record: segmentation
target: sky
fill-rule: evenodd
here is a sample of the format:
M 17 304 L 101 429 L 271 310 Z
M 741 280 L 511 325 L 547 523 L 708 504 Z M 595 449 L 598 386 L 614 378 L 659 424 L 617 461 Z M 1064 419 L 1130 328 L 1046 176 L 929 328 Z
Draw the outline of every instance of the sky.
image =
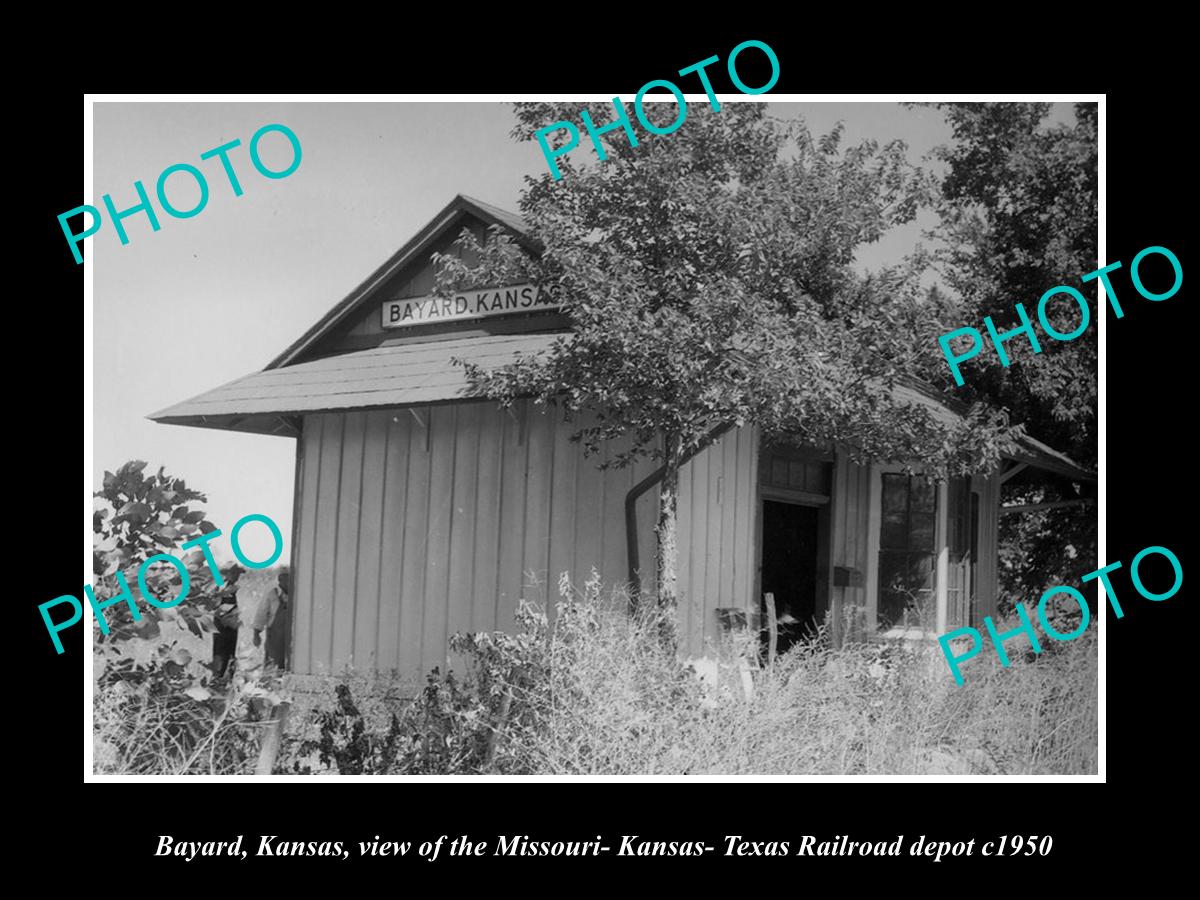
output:
M 209 519 L 227 535 L 237 519 L 256 512 L 272 518 L 288 541 L 291 532 L 295 443 L 291 438 L 159 424 L 145 416 L 264 367 L 460 193 L 515 211 L 524 175 L 541 173 L 546 166 L 536 143 L 512 140 L 513 111 L 502 103 L 105 103 L 93 105 L 93 196 L 80 201 L 102 208 L 105 193 L 121 211 L 138 203 L 134 182 L 140 180 L 152 198 L 159 173 L 175 163 L 189 163 L 204 172 L 211 190 L 206 207 L 189 219 L 170 218 L 153 199 L 161 227 L 156 233 L 142 212 L 122 220 L 130 243 L 122 246 L 107 216 L 99 232 L 86 240 L 85 253 L 93 270 L 94 326 L 94 478 L 97 486 L 104 473 L 131 459 L 142 459 L 208 494 Z M 802 116 L 816 135 L 844 122 L 844 146 L 867 138 L 904 140 L 915 164 L 950 135 L 940 112 L 878 103 L 771 103 L 768 112 L 781 117 Z M 303 160 L 293 174 L 275 181 L 259 175 L 247 155 L 250 138 L 263 124 L 286 124 L 300 140 Z M 870 270 L 901 259 L 934 222 L 928 211 L 917 222 L 894 230 L 859 253 L 859 265 Z M 217 159 L 201 161 L 200 154 L 235 139 L 242 141 L 229 155 L 244 193 L 235 197 Z M 260 144 L 262 162 L 280 171 L 292 160 L 287 138 L 272 132 Z M 168 199 L 182 211 L 197 204 L 198 189 L 185 173 L 167 180 Z M 266 558 L 273 547 L 265 527 L 255 525 L 242 532 L 242 545 L 252 560 Z M 218 539 L 212 547 L 221 561 L 232 559 L 227 543 Z M 1070 121 L 1070 107 L 1056 107 L 1051 121 Z

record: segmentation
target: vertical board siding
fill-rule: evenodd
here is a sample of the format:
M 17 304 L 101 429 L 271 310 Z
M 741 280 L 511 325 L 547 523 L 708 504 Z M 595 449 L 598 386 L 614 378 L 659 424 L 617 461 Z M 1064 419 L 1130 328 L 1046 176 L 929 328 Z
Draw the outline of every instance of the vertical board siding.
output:
M 318 482 L 322 443 L 321 437 L 325 420 L 324 416 L 311 416 L 304 422 L 300 439 L 302 445 L 303 469 L 299 495 L 295 500 L 295 515 L 299 522 L 296 556 L 297 567 L 294 576 L 294 609 L 292 630 L 291 665 L 295 671 L 311 672 L 311 651 L 310 642 L 313 631 L 314 591 L 314 562 L 316 539 L 316 502 L 318 494 Z
M 481 405 L 477 407 L 479 439 L 475 478 L 476 513 L 473 540 L 473 556 L 469 597 L 471 601 L 470 631 L 491 631 L 497 629 L 497 606 L 498 576 L 502 505 L 502 483 L 505 452 L 504 438 L 507 414 L 492 417 L 488 408 Z
M 354 666 L 353 649 L 354 615 L 341 614 L 336 611 L 344 609 L 342 597 L 357 597 L 357 560 L 360 549 L 364 550 L 359 534 L 362 504 L 362 468 L 365 446 L 365 431 L 366 413 L 354 412 L 346 415 L 344 425 L 339 503 L 336 527 L 336 541 L 334 557 L 334 613 L 332 621 L 331 655 L 338 663 L 337 671 Z
M 864 587 L 831 586 L 831 610 L 839 628 L 842 620 L 850 607 L 866 608 L 867 594 L 865 584 L 869 567 L 868 554 L 869 504 L 871 471 L 869 467 L 856 464 L 839 451 L 834 468 L 833 490 L 831 515 L 832 529 L 831 537 L 833 565 L 857 571 L 864 581 Z M 854 637 L 838 631 L 842 637 Z
M 355 587 L 356 602 L 353 623 L 353 659 L 356 666 L 374 670 L 378 655 L 377 639 L 379 632 L 381 558 L 384 496 L 386 492 L 387 418 L 383 416 L 370 416 L 366 423 L 362 460 L 362 493 Z
M 316 674 L 331 674 L 332 640 L 335 605 L 340 615 L 346 601 L 338 603 L 335 594 L 335 567 L 334 558 L 337 542 L 337 526 L 339 518 L 343 439 L 345 415 L 326 416 L 320 439 L 321 445 L 318 482 L 315 493 L 315 509 L 316 529 L 313 558 L 312 599 L 312 628 L 308 636 L 311 670 Z
M 701 651 L 699 635 L 703 632 L 704 599 L 716 590 L 716 585 L 708 585 L 708 560 L 711 552 L 709 540 L 709 463 L 713 454 L 711 447 L 694 458 L 687 466 L 691 471 L 691 491 L 680 500 L 680 518 L 687 516 L 691 523 L 688 545 L 679 554 L 681 567 L 686 566 L 690 572 L 690 591 L 680 601 L 688 607 L 687 630 L 680 633 L 685 637 L 685 645 L 688 655 L 699 655 Z M 711 505 L 715 507 L 715 496 Z
M 578 578 L 586 580 L 592 568 L 601 571 L 605 569 L 604 522 L 604 472 L 597 467 L 603 459 L 596 455 L 585 457 L 580 452 L 576 460 L 574 519 L 571 524 L 574 539 L 572 545 L 568 550 L 570 562 L 568 567 Z M 625 577 L 621 575 L 617 580 L 624 581 Z
M 459 412 L 456 406 L 435 406 L 429 408 L 430 445 L 430 481 L 428 527 L 428 538 L 425 550 L 426 578 L 424 596 L 424 621 L 421 640 L 421 669 L 428 671 L 436 667 L 444 673 L 447 661 L 449 570 L 453 564 L 462 565 L 458 560 L 451 560 L 450 553 L 453 522 L 456 427 Z
M 600 564 L 596 567 L 610 582 L 624 584 L 628 581 L 628 569 L 625 521 L 625 497 L 635 484 L 633 466 L 620 469 L 604 469 L 602 477 L 601 504 L 602 510 L 600 543 L 601 547 Z M 604 462 L 610 462 L 617 450 L 611 445 L 606 445 L 602 451 Z M 647 526 L 653 529 L 653 521 Z
M 545 417 L 552 430 L 549 438 L 552 443 L 552 465 L 549 531 L 547 544 L 548 606 L 552 607 L 560 598 L 558 583 L 560 574 L 566 572 L 571 576 L 575 586 L 579 588 L 586 577 L 586 569 L 580 571 L 575 568 L 576 548 L 577 479 L 581 453 L 579 445 L 568 441 L 574 427 L 565 423 L 556 425 L 556 416 L 549 414 Z M 590 547 L 589 556 L 598 557 L 599 547 Z
M 477 403 L 454 407 L 456 413 L 454 447 L 451 524 L 448 553 L 445 635 L 447 639 L 456 633 L 481 630 L 472 617 L 474 606 L 473 588 L 474 554 L 479 523 L 477 500 L 479 457 L 482 430 Z M 456 671 L 462 671 L 464 660 L 447 650 L 447 666 Z
M 526 406 L 514 408 L 513 414 L 501 413 L 504 418 L 502 435 L 504 448 L 499 489 L 501 500 L 500 520 L 501 526 L 498 543 L 498 558 L 495 590 L 496 626 L 498 630 L 511 631 L 516 627 L 515 614 L 519 602 L 523 595 L 524 578 L 524 534 L 526 483 L 528 476 L 529 439 L 527 421 L 528 410 Z M 477 584 L 486 584 L 485 573 L 480 572 L 477 578 Z
M 380 512 L 381 527 L 378 634 L 376 644 L 376 664 L 379 670 L 386 671 L 396 666 L 396 661 L 400 658 L 403 569 L 403 550 L 405 518 L 404 514 L 408 493 L 409 469 L 409 436 L 407 430 L 398 427 L 399 415 L 408 413 L 398 413 L 394 415 L 384 414 L 385 465 L 382 503 Z
M 404 675 L 417 675 L 422 671 L 421 660 L 422 637 L 427 604 L 415 601 L 424 595 L 426 571 L 425 563 L 429 530 L 430 478 L 430 453 L 427 436 L 430 425 L 430 411 L 427 407 L 414 411 L 398 410 L 397 440 L 408 438 L 407 502 L 403 508 L 386 510 L 387 517 L 402 517 L 404 522 L 401 545 L 383 547 L 385 555 L 399 550 L 401 555 L 400 622 L 399 652 L 390 665 Z
M 741 567 L 737 565 L 737 552 L 738 546 L 736 526 L 738 461 L 741 442 L 736 435 L 731 439 L 721 441 L 722 462 L 717 489 L 717 499 L 720 503 L 719 512 L 721 519 L 721 538 L 719 566 L 719 599 L 730 598 L 730 605 L 737 605 L 733 602 L 737 595 L 737 576 Z M 715 611 L 705 617 L 704 637 L 714 648 L 719 642 L 718 623 Z
M 679 475 L 677 505 L 677 536 L 679 567 L 677 574 L 677 590 L 678 594 L 677 619 L 678 630 L 685 653 L 690 653 L 690 631 L 693 614 L 691 606 L 692 599 L 703 586 L 696 583 L 692 555 L 696 542 L 693 537 L 694 524 L 692 514 L 695 504 L 694 466 L 689 464 L 682 467 Z
M 530 406 L 527 412 L 527 439 L 529 443 L 528 460 L 524 479 L 525 495 L 524 544 L 522 554 L 525 578 L 534 588 L 525 595 L 531 596 L 548 607 L 553 605 L 553 590 L 547 583 L 550 579 L 548 559 L 552 485 L 554 476 L 553 435 L 555 420 L 545 408 Z
M 448 636 L 461 631 L 514 630 L 516 605 L 523 596 L 553 608 L 560 575 L 565 571 L 579 588 L 595 567 L 605 586 L 621 586 L 629 579 L 624 514 L 627 491 L 658 466 L 645 458 L 628 467 L 600 470 L 598 464 L 621 448 L 613 445 L 600 457 L 586 457 L 557 413 L 519 402 L 509 412 L 487 402 L 307 415 L 302 437 L 305 460 L 298 502 L 298 558 L 293 666 L 297 673 L 396 672 L 417 686 L 432 667 L 462 667 L 448 652 Z M 737 523 L 751 522 L 750 474 L 738 468 L 755 457 L 748 430 L 705 452 L 689 498 L 680 506 L 693 536 L 680 545 L 681 564 L 693 582 L 686 643 L 694 653 L 716 635 L 716 606 L 750 606 L 751 541 Z M 653 591 L 657 492 L 651 489 L 637 503 L 639 554 L 646 588 Z
M 727 433 L 691 460 L 681 469 L 679 513 L 680 571 L 680 633 L 683 653 L 690 656 L 704 655 L 714 650 L 720 636 L 716 609 L 729 606 L 746 610 L 748 615 L 758 608 L 753 592 L 757 564 L 753 530 L 756 513 L 758 434 L 747 426 Z M 653 561 L 653 543 L 648 556 Z
M 976 625 L 985 616 L 995 616 L 998 610 L 998 590 L 999 514 L 1001 491 L 999 475 L 995 473 L 987 477 L 975 476 L 972 488 L 980 493 L 979 520 L 979 540 L 978 587 L 976 593 Z

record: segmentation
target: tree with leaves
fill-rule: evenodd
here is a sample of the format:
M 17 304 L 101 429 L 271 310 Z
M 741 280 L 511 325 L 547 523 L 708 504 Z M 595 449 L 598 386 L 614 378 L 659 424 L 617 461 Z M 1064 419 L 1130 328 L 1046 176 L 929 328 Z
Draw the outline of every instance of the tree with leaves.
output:
M 801 122 L 770 118 L 761 104 L 732 104 L 715 111 L 689 106 L 686 124 L 669 136 L 641 135 L 635 148 L 619 130 L 605 135 L 606 161 L 580 164 L 581 153 L 557 159 L 563 178 L 528 177 L 519 207 L 541 254 L 528 254 L 497 228 L 480 241 L 465 229 L 453 252 L 436 255 L 439 293 L 533 279 L 562 305 L 573 325 L 547 352 L 492 371 L 466 367 L 477 392 L 508 404 L 520 396 L 560 408 L 589 453 L 608 440 L 627 439 L 628 450 L 610 460 L 618 466 L 644 455 L 660 462 L 656 587 L 662 605 L 675 605 L 677 588 L 676 512 L 679 469 L 723 428 L 756 423 L 768 439 L 843 446 L 858 458 L 920 460 L 935 474 L 962 474 L 993 466 L 1013 437 L 1002 414 L 979 404 L 962 426 L 938 423 L 924 407 L 897 403 L 891 390 L 897 378 L 934 367 L 942 308 L 914 281 L 912 268 L 901 266 L 867 279 L 852 267 L 856 248 L 913 217 L 926 196 L 927 180 L 906 161 L 904 144 L 842 146 L 841 130 L 814 139 Z M 514 137 L 525 141 L 546 122 L 573 118 L 578 111 L 567 104 L 517 104 Z M 595 122 L 613 118 L 613 109 L 597 103 L 588 108 Z
M 938 104 L 952 128 L 953 140 L 934 153 L 947 166 L 936 205 L 942 222 L 937 234 L 945 243 L 940 266 L 948 284 L 965 300 L 964 312 L 978 320 L 991 315 L 999 332 L 1021 325 L 1014 306 L 1016 302 L 1031 310 L 1045 291 L 1060 284 L 1072 285 L 1091 296 L 1093 310 L 1098 310 L 1094 285 L 1084 285 L 1080 279 L 1100 266 L 1097 256 L 1098 214 L 1097 105 L 1076 104 L 1074 124 L 1046 125 L 1051 103 L 977 103 L 973 104 Z M 1036 435 L 1068 453 L 1087 468 L 1096 462 L 1097 328 L 1094 321 L 1078 338 L 1068 342 L 1041 340 L 1042 353 L 1034 354 L 1027 341 L 1016 339 L 1005 344 L 1013 364 L 1002 367 L 996 354 L 981 353 L 970 365 L 962 393 L 1006 407 Z M 1073 332 L 1079 323 L 1079 309 L 1066 298 L 1047 305 L 1047 317 L 1060 333 Z
M 1095 289 L 1080 278 L 1098 268 L 1098 125 L 1096 104 L 1076 104 L 1073 123 L 1048 124 L 1052 106 L 1047 103 L 938 103 L 952 129 L 952 140 L 934 153 L 947 166 L 935 201 L 941 222 L 936 234 L 945 244 L 938 256 L 940 272 L 961 301 L 959 326 L 992 316 L 999 332 L 1020 326 L 1014 306 L 1020 302 L 1030 311 L 1045 291 L 1060 284 L 1073 285 L 1091 300 L 1092 322 L 1082 335 L 1068 342 L 1043 339 L 1037 355 L 1022 337 L 1005 344 L 1012 364 L 1002 367 L 996 354 L 983 352 L 964 367 L 965 385 L 956 392 L 962 397 L 1005 407 L 1035 435 L 1068 454 L 1087 469 L 1097 463 L 1097 318 L 1103 313 Z M 1096 509 L 1095 505 L 1002 517 L 1001 578 L 1006 592 L 1016 600 L 1036 595 L 1051 585 L 1073 583 L 1096 566 Z M 1073 488 L 1017 481 L 1006 487 L 1006 501 L 1032 503 L 1076 498 Z M 1077 305 L 1064 298 L 1047 306 L 1049 322 L 1062 334 L 1074 331 L 1080 322 Z
M 121 590 L 116 576 L 119 572 L 132 592 L 138 592 L 138 572 L 143 562 L 157 554 L 173 552 L 181 543 L 216 530 L 198 504 L 208 502 L 205 494 L 187 487 L 184 480 L 167 475 L 162 467 L 150 476 L 143 475 L 147 462 L 132 459 L 113 472 L 105 471 L 101 490 L 94 493 L 93 532 L 93 589 L 98 601 L 117 596 Z M 162 615 L 176 616 L 195 636 L 212 629 L 211 608 L 202 600 L 212 589 L 212 576 L 200 550 L 193 550 L 187 557 L 190 585 L 187 602 L 166 610 L 139 602 L 142 622 L 135 621 L 126 604 L 116 604 L 103 611 L 113 637 L 117 639 L 154 632 Z M 157 599 L 168 602 L 180 593 L 181 579 L 173 565 L 162 563 L 151 567 L 146 574 L 146 584 Z

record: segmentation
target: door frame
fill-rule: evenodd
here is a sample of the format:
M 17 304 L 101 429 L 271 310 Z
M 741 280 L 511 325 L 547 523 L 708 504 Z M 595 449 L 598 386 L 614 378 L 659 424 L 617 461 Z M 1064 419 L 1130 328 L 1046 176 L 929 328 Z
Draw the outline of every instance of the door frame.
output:
M 823 622 L 831 607 L 832 538 L 832 497 L 768 486 L 759 485 L 756 501 L 755 566 L 754 595 L 757 599 L 755 605 L 755 615 L 760 617 L 764 601 L 762 590 L 764 504 L 769 501 L 817 509 L 817 558 L 815 619 L 818 625 Z M 759 621 L 758 628 L 765 627 L 765 622 Z

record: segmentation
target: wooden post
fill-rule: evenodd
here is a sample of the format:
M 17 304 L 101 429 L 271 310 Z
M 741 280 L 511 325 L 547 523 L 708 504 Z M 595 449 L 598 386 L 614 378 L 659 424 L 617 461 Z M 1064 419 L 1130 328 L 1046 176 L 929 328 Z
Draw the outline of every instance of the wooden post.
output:
M 749 703 L 753 698 L 754 686 L 750 663 L 745 655 L 740 655 L 738 661 L 738 666 L 744 698 Z
M 776 657 L 778 632 L 774 593 L 765 593 L 765 605 L 767 613 L 768 623 L 768 665 L 773 665 Z
M 949 496 L 948 483 L 942 480 L 937 486 L 936 540 L 935 603 L 935 635 L 942 635 L 948 630 L 949 614 L 948 589 L 949 571 L 949 549 L 948 508 Z M 921 622 L 923 629 L 927 627 L 927 623 Z
M 505 728 L 510 714 L 512 699 L 512 690 L 511 685 L 506 688 L 502 699 L 497 722 L 489 736 L 483 772 L 488 773 L 493 770 L 496 753 L 499 741 Z
M 282 734 L 285 729 L 291 706 L 290 702 L 282 702 L 274 707 L 273 712 L 274 718 L 267 725 L 255 771 L 255 775 L 271 775 L 281 743 Z

